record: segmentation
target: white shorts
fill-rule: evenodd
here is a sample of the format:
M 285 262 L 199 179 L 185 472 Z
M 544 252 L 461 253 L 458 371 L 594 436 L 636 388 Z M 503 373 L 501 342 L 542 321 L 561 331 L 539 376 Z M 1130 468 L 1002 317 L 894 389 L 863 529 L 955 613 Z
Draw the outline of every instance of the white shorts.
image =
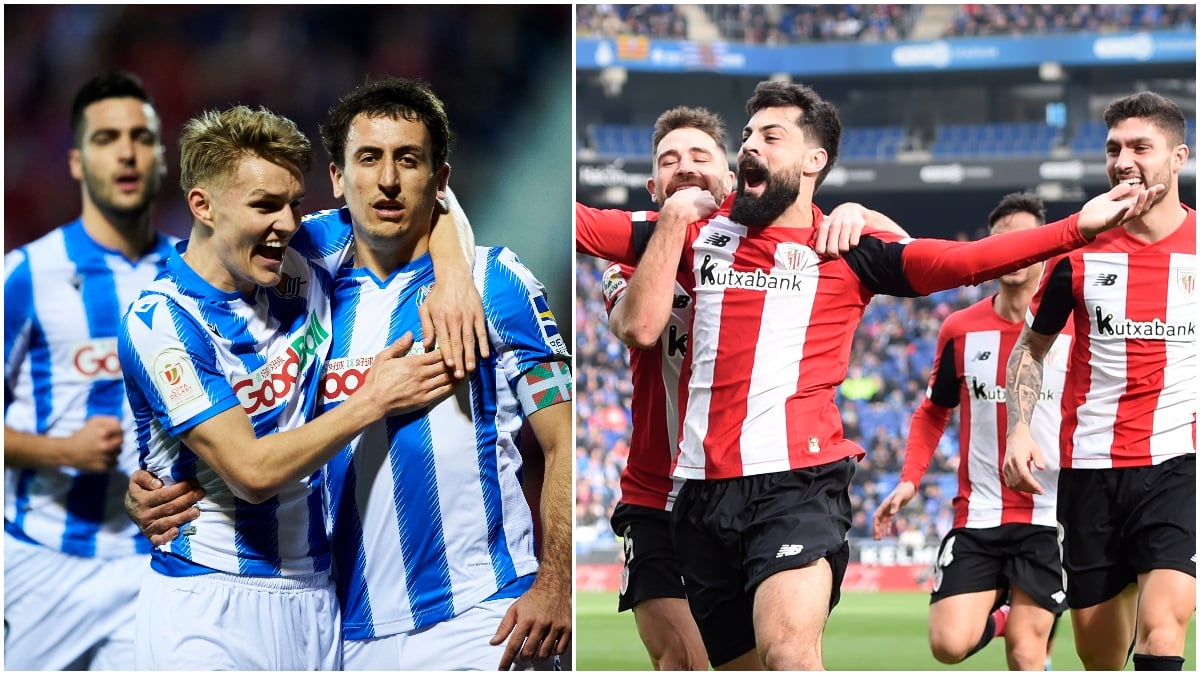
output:
M 380 670 L 384 671 L 435 670 L 496 670 L 503 656 L 506 641 L 494 646 L 489 643 L 508 609 L 516 600 L 512 598 L 502 598 L 483 602 L 450 619 L 419 630 L 366 640 L 346 640 L 344 644 L 344 670 Z M 556 670 L 557 659 L 553 656 L 548 659 L 530 663 L 518 658 L 513 670 Z
M 112 559 L 87 558 L 63 553 L 17 539 L 6 533 L 4 552 L 4 670 L 130 670 L 134 664 L 134 608 L 142 579 L 150 574 L 149 555 L 135 555 Z
M 144 670 L 336 670 L 341 668 L 341 638 L 340 613 L 333 583 L 327 572 L 288 578 L 251 577 L 217 573 L 188 577 L 168 577 L 153 571 L 143 584 L 138 598 L 136 624 L 137 669 Z

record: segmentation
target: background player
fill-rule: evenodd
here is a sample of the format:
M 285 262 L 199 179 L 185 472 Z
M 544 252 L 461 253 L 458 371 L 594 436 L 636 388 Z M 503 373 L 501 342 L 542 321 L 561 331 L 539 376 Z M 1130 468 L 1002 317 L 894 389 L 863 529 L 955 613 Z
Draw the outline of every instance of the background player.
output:
M 116 346 L 119 319 L 141 290 L 157 276 L 170 252 L 170 241 L 151 226 L 151 211 L 165 173 L 160 120 L 153 101 L 135 75 L 117 70 L 90 79 L 75 93 L 70 116 L 72 144 L 68 154 L 71 176 L 80 182 L 81 217 L 8 254 L 5 259 L 4 339 L 5 343 L 5 667 L 16 670 L 127 669 L 133 665 L 133 606 L 147 566 L 150 544 L 125 517 L 120 504 L 126 481 L 137 465 L 133 426 Z
M 939 331 L 937 352 L 926 397 L 912 417 L 900 481 L 875 512 L 873 537 L 880 540 L 891 528 L 894 518 L 914 497 L 955 407 L 961 406 L 959 482 L 953 527 L 944 537 L 939 552 L 929 615 L 929 636 L 932 653 L 942 663 L 958 663 L 985 647 L 995 635 L 1004 634 L 1010 670 L 1042 669 L 1048 657 L 1047 644 L 1055 618 L 1066 608 L 1055 515 L 1058 462 L 1052 461 L 1036 475 L 1048 489 L 1041 495 L 1020 494 L 1004 485 L 1000 468 L 1005 454 L 1004 370 L 1039 280 L 1041 262 L 1000 277 L 998 294 L 948 316 Z M 1070 342 L 1070 331 L 1060 335 L 1047 364 L 1036 434 L 1050 448 L 1057 442 L 1060 400 Z M 1045 224 L 1043 200 L 1031 193 L 1016 193 L 1005 196 L 988 216 L 989 234 L 1031 229 Z
M 1007 366 L 1008 450 L 1003 469 L 1008 486 L 1041 495 L 1048 489 L 1030 470 L 1047 466 L 1046 455 L 1030 426 L 1043 386 L 1046 357 L 1056 337 L 1071 321 L 1075 339 L 1063 396 L 1057 516 L 1077 651 L 1087 669 L 1120 670 L 1132 650 L 1135 670 L 1181 670 L 1187 625 L 1195 611 L 1195 499 L 1196 223 L 1194 210 L 1180 201 L 1179 174 L 1188 157 L 1184 118 L 1178 105 L 1156 93 L 1144 92 L 1113 101 L 1105 110 L 1107 172 L 1111 185 L 1168 185 L 1149 210 L 1087 246 L 1049 264 L 1023 332 Z

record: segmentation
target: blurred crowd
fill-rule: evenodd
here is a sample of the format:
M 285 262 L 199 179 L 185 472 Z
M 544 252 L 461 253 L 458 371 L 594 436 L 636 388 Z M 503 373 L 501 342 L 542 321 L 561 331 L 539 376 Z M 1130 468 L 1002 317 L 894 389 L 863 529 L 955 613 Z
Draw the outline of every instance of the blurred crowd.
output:
M 717 30 L 721 40 L 750 44 L 781 45 L 811 42 L 849 41 L 876 42 L 908 39 L 924 8 L 919 5 L 811 5 L 716 4 L 691 6 L 691 11 L 700 12 Z M 992 35 L 1022 35 L 1086 31 L 1104 32 L 1195 27 L 1196 5 L 1128 4 L 1082 5 L 1063 4 L 1013 5 L 959 4 L 943 34 L 944 38 Z M 688 17 L 684 8 L 668 4 L 642 5 L 577 5 L 577 30 L 580 37 L 612 37 L 628 35 L 676 39 L 701 39 L 688 34 Z
M 854 337 L 847 379 L 840 387 L 837 398 L 847 436 L 867 451 L 858 468 L 851 495 L 854 515 L 851 537 L 871 537 L 871 519 L 878 504 L 896 484 L 904 458 L 904 449 L 911 415 L 924 396 L 933 363 L 938 328 L 949 314 L 996 292 L 994 282 L 956 289 L 921 298 L 905 299 L 877 296 L 868 306 Z M 577 400 L 576 455 L 576 545 L 578 555 L 618 549 L 608 518 L 621 495 L 619 477 L 627 459 L 632 388 L 626 348 L 608 331 L 600 282 L 605 263 L 586 256 L 577 256 L 576 333 Z M 903 544 L 934 545 L 952 525 L 952 502 L 958 464 L 958 418 L 956 410 L 917 495 L 896 520 L 896 535 Z
M 978 4 L 962 5 L 944 35 L 950 37 L 997 35 L 1022 35 L 1075 32 L 1111 32 L 1135 30 L 1171 29 L 1195 26 L 1196 8 L 1194 4 L 1165 5 L 1159 4 L 1118 4 L 1095 5 L 1047 4 L 1008 4 L 1004 5 Z

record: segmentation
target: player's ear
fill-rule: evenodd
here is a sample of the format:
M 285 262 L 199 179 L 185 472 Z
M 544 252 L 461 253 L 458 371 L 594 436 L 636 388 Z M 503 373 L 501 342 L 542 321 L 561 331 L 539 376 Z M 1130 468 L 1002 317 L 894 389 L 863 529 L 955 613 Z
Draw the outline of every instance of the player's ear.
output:
M 435 176 L 437 187 L 437 194 L 436 196 L 439 201 L 444 201 L 446 198 L 446 192 L 448 184 L 448 180 L 451 172 L 451 166 L 447 163 L 443 163 L 441 167 L 435 172 Z
M 82 155 L 80 149 L 76 148 L 71 148 L 68 152 L 68 159 L 70 174 L 74 180 L 82 182 L 84 179 L 82 163 Z
M 209 194 L 205 188 L 197 186 L 190 189 L 186 196 L 187 202 L 194 219 L 203 223 L 211 228 L 213 224 L 213 209 L 211 200 Z
M 343 198 L 345 193 L 342 184 L 342 180 L 344 175 L 334 162 L 330 162 L 329 167 L 330 176 L 334 198 L 339 199 Z
M 806 160 L 804 169 L 806 173 L 817 174 L 823 171 L 828 162 L 829 157 L 827 149 L 822 148 L 815 148 L 809 152 Z
M 722 181 L 726 194 L 732 191 L 736 183 L 736 174 L 732 171 L 728 171 Z
M 652 201 L 657 204 L 658 202 L 656 196 L 655 185 L 655 181 L 653 177 L 647 179 L 646 188 L 650 195 Z

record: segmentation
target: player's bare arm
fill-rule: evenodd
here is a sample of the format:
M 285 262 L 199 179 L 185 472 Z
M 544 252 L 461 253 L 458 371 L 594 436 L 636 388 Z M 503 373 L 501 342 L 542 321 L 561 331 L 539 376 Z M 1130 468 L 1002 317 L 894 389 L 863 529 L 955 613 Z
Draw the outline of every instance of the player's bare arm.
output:
M 477 346 L 483 359 L 489 356 L 486 326 L 480 297 L 471 277 L 471 265 L 474 255 L 474 236 L 469 221 L 451 190 L 448 186 L 444 194 L 439 193 L 439 201 L 446 209 L 435 209 L 435 222 L 430 233 L 429 248 L 435 269 L 436 281 L 426 301 L 420 305 L 419 312 L 426 349 L 432 349 L 434 339 L 446 365 L 454 371 L 455 377 L 460 378 L 476 368 L 475 356 Z
M 656 226 L 630 280 L 625 299 L 614 308 L 614 318 L 610 318 L 610 327 L 619 340 L 632 347 L 649 348 L 655 344 L 670 319 L 675 283 L 688 226 L 692 223 L 706 219 L 718 210 L 718 205 L 710 192 L 694 186 L 677 190 L 664 201 Z
M 437 352 L 399 358 L 412 347 L 412 335 L 407 334 L 375 356 L 362 388 L 340 405 L 299 428 L 257 438 L 245 411 L 235 405 L 183 433 L 182 441 L 213 468 L 239 498 L 257 504 L 274 496 L 282 486 L 311 474 L 322 466 L 355 435 L 368 425 L 385 417 L 412 411 L 433 403 L 451 392 L 452 380 Z
M 550 396 L 557 401 L 529 414 L 528 422 L 545 456 L 545 469 L 540 500 L 540 513 L 543 541 L 537 576 L 531 588 L 510 607 L 490 642 L 494 645 L 506 642 L 499 670 L 508 670 L 518 657 L 544 659 L 565 653 L 572 634 L 572 532 L 571 524 L 573 443 L 572 424 L 573 408 L 570 404 L 569 379 L 565 364 L 554 362 L 536 367 L 557 369 L 561 392 Z
M 18 431 L 6 425 L 4 431 L 4 461 L 6 466 L 28 468 L 48 468 L 71 467 L 83 472 L 104 472 L 115 468 L 124 437 L 118 417 L 97 415 L 88 418 L 82 427 L 67 437 L 54 437 Z
M 1032 439 L 1030 424 L 1040 396 L 1044 373 L 1044 358 L 1058 335 L 1045 335 L 1032 330 L 1027 326 L 1023 331 L 1009 358 L 1006 373 L 1006 402 L 1008 426 L 1005 461 L 1002 471 L 1007 485 L 1013 489 L 1042 495 L 1043 489 L 1033 476 L 1029 467 L 1031 463 L 1039 469 L 1046 467 L 1042 451 Z
M 207 494 L 193 478 L 164 487 L 163 482 L 148 471 L 138 469 L 131 475 L 124 501 L 124 507 L 127 514 L 155 547 L 170 542 L 179 535 L 181 528 L 201 515 L 195 504 Z

